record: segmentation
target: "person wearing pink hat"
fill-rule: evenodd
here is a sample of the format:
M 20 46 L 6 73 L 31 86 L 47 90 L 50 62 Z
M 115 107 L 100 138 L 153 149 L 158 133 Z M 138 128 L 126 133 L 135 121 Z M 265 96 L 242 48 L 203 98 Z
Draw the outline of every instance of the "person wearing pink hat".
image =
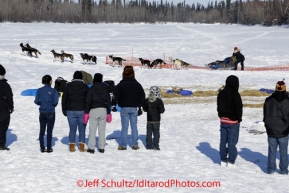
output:
M 237 70 L 238 63 L 241 63 L 241 70 L 244 70 L 244 62 L 245 58 L 243 54 L 242 54 L 240 49 L 238 47 L 234 47 L 234 49 L 233 56 L 236 57 L 236 60 L 234 64 L 234 69 L 232 70 Z

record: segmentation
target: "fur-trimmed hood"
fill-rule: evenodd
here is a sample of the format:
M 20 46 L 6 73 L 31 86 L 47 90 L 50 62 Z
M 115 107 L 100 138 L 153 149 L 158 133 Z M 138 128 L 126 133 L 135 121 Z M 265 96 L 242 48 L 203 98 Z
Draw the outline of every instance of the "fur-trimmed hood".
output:
M 241 52 L 241 49 L 237 48 L 239 49 L 234 50 L 234 53 Z
M 153 102 L 157 100 L 158 97 L 152 94 L 149 94 L 148 99 L 149 102 Z

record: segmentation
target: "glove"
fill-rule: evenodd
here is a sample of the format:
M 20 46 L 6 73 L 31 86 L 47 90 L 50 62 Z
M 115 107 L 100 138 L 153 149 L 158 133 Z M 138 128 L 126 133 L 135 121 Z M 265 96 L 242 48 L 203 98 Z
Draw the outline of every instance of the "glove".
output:
M 106 121 L 108 123 L 110 123 L 112 120 L 112 114 L 107 114 Z
M 138 116 L 142 115 L 143 112 L 142 111 L 140 107 L 138 110 Z
M 89 114 L 85 113 L 83 117 L 83 123 L 86 125 L 88 121 L 89 117 Z
M 117 110 L 115 106 L 113 106 L 112 109 L 113 112 L 117 112 Z
M 10 109 L 9 112 L 11 115 L 14 111 L 14 109 Z

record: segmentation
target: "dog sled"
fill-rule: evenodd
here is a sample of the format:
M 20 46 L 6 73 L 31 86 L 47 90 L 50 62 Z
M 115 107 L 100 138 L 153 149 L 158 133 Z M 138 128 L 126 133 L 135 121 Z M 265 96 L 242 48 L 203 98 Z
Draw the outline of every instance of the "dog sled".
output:
M 229 57 L 227 57 L 222 61 L 218 60 L 214 62 L 208 63 L 210 64 L 205 64 L 206 67 L 216 70 L 233 70 L 234 68 L 234 63 L 236 62 L 236 58 L 233 56 Z

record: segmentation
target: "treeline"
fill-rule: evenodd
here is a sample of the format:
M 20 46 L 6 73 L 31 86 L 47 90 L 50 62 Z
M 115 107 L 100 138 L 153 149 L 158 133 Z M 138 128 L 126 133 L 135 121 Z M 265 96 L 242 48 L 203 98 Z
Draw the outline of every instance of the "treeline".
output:
M 0 0 L 0 22 L 49 22 L 72 23 L 98 23 L 102 22 L 109 23 L 115 22 L 122 23 L 134 23 L 143 22 L 147 23 L 166 22 L 173 22 L 216 23 L 232 23 L 250 25 L 261 24 L 266 26 L 288 24 L 289 22 L 289 0 L 238 0 L 234 1 L 232 0 L 211 1 L 206 6 L 199 3 L 187 4 L 185 0 L 181 3 L 174 4 L 173 0 L 170 2 L 161 0 L 160 2 L 153 1 L 149 2 L 145 0 L 100 0 L 96 1 L 92 0 L 80 0 L 76 1 L 70 0 Z

